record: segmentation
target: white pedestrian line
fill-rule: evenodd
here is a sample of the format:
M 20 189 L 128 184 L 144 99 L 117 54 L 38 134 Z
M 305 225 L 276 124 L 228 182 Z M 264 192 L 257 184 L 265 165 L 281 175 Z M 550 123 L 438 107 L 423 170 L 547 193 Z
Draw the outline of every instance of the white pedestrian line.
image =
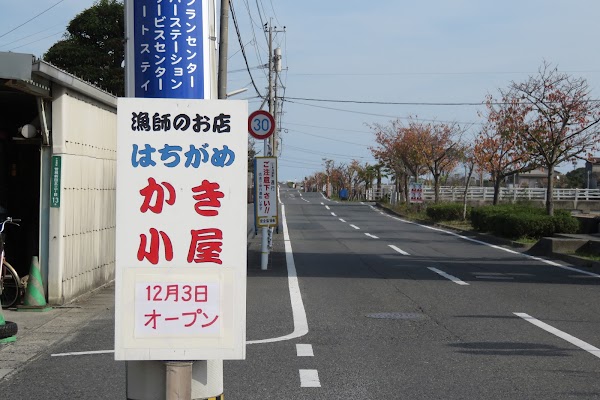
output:
M 600 358 L 600 349 L 569 334 L 539 320 L 525 313 L 519 313 L 515 312 L 514 314 L 540 328 L 559 337 L 564 340 L 582 349 L 599 358 Z
M 366 236 L 376 239 L 378 239 L 380 238 L 376 236 L 369 233 L 365 233 Z
M 321 387 L 319 379 L 317 370 L 301 369 L 299 371 L 300 377 L 301 387 Z
M 340 221 L 344 223 L 346 223 L 346 221 L 344 219 L 340 218 L 339 219 Z
M 351 224 L 350 225 L 350 226 L 357 230 L 361 229 L 357 226 L 352 224 Z
M 85 355 L 106 354 L 110 354 L 114 353 L 114 350 L 100 350 L 96 351 L 91 351 L 75 352 L 59 353 L 51 354 L 51 357 L 73 356 Z
M 410 255 L 410 254 L 399 248 L 393 245 L 387 245 L 391 248 L 397 252 L 404 255 Z
M 273 338 L 247 341 L 246 344 L 256 344 L 269 343 L 293 339 L 306 335 L 308 332 L 308 326 L 306 314 L 299 286 L 298 278 L 294 260 L 293 252 L 289 235 L 284 205 L 282 205 L 281 210 L 282 224 L 288 276 L 288 283 L 292 308 L 292 313 L 294 325 L 294 331 L 290 334 L 284 336 Z
M 430 269 L 430 270 L 450 280 L 459 285 L 469 285 L 469 284 L 463 281 L 458 278 L 448 274 L 447 273 L 436 268 L 430 267 L 427 268 Z
M 338 216 L 333 212 L 331 212 L 331 215 L 335 217 Z
M 325 208 L 328 210 L 330 210 L 330 207 L 326 205 L 325 204 Z
M 311 344 L 296 344 L 297 354 L 298 357 L 313 357 L 314 355 L 313 349 Z

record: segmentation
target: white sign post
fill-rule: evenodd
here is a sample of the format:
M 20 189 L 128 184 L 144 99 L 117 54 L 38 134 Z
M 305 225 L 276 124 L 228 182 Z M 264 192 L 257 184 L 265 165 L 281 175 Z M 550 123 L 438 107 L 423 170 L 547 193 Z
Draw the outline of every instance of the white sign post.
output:
M 246 302 L 246 228 L 238 222 L 246 220 L 247 132 L 247 102 L 239 101 L 120 98 L 118 106 L 117 208 L 115 360 L 200 360 L 245 358 Z

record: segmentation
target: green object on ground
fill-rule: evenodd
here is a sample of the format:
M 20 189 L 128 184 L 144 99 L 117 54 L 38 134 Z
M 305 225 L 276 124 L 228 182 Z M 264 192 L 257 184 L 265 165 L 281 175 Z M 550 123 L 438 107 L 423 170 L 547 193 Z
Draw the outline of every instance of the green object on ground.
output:
M 32 259 L 32 263 L 30 271 L 29 278 L 24 300 L 24 305 L 16 308 L 20 311 L 34 311 L 41 312 L 50 310 L 52 307 L 48 307 L 45 298 L 45 293 L 39 265 L 38 257 L 34 256 Z

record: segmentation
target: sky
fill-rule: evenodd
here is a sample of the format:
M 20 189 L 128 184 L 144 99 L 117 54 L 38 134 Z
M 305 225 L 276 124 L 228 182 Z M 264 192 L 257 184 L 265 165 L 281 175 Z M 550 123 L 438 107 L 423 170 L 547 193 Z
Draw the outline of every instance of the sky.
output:
M 355 159 L 362 164 L 375 162 L 368 147 L 376 146 L 371 124 L 387 125 L 394 119 L 405 120 L 410 116 L 425 120 L 458 122 L 466 131 L 465 140 L 471 140 L 483 122 L 483 106 L 425 105 L 416 103 L 482 103 L 487 94 L 496 95 L 499 88 L 507 88 L 512 81 L 521 82 L 536 74 L 544 60 L 575 77 L 584 77 L 590 85 L 592 98 L 600 99 L 600 54 L 598 50 L 600 3 L 596 0 L 424 0 L 420 1 L 382 0 L 371 2 L 352 0 L 232 0 L 252 78 L 262 95 L 266 95 L 267 71 L 268 43 L 262 26 L 270 20 L 278 32 L 274 35 L 274 46 L 282 49 L 283 69 L 277 95 L 284 97 L 283 114 L 279 121 L 281 144 L 279 158 L 279 180 L 300 180 L 324 169 L 324 160 L 333 160 L 335 165 L 348 164 Z M 0 0 L 0 50 L 29 53 L 40 56 L 61 37 L 68 22 L 79 13 L 93 4 L 94 0 Z M 244 88 L 249 90 L 231 99 L 248 99 L 250 112 L 259 108 L 262 103 L 252 85 L 233 23 L 230 17 L 228 91 Z M 573 165 L 565 165 L 558 169 L 567 173 Z M 366 102 L 411 104 L 360 104 Z M 254 146 L 262 153 L 262 142 Z

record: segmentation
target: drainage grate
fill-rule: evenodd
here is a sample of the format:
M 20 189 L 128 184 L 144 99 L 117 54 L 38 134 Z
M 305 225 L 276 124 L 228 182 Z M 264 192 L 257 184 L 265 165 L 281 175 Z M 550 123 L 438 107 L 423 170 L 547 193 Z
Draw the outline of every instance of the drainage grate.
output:
M 406 320 L 418 320 L 427 318 L 424 314 L 418 313 L 394 312 L 393 312 L 389 312 L 385 313 L 378 313 L 368 314 L 365 316 L 369 318 L 380 319 L 385 319 Z

